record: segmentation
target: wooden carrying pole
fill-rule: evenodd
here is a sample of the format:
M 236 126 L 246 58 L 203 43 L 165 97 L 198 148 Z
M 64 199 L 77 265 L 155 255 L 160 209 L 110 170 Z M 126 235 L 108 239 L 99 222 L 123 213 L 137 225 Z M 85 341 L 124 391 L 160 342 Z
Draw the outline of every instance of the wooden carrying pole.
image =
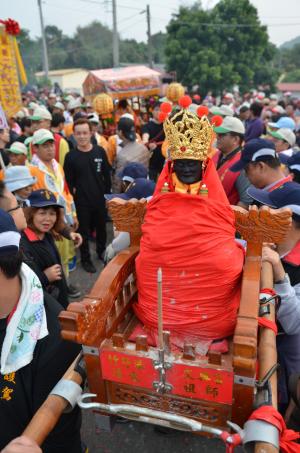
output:
M 41 445 L 56 425 L 63 412 L 69 404 L 63 397 L 55 395 L 49 395 L 45 401 L 35 414 L 23 433 L 26 436 L 34 441 L 39 445 Z M 82 378 L 80 374 L 73 370 L 80 356 L 79 354 L 65 373 L 62 379 L 70 380 L 80 385 L 82 384 Z
M 271 329 L 262 327 L 260 330 L 258 351 L 259 365 L 258 379 L 261 380 L 274 365 L 277 364 L 276 335 Z M 273 288 L 273 272 L 272 265 L 265 261 L 262 265 L 261 278 L 261 288 Z M 278 453 L 278 449 L 270 443 L 261 442 L 257 442 L 255 446 L 255 453 Z M 275 371 L 270 379 L 272 395 L 272 406 L 277 410 L 277 374 Z M 275 322 L 275 308 L 274 304 L 270 304 L 270 314 L 264 316 L 265 319 Z

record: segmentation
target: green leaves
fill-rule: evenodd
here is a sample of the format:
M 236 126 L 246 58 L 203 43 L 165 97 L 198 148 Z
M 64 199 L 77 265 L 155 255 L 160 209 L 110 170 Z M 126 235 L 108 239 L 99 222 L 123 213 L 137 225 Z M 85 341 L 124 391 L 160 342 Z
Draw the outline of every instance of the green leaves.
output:
M 206 94 L 209 90 L 213 90 L 215 94 L 219 94 L 225 89 L 230 90 L 234 84 L 238 84 L 241 91 L 245 91 L 260 83 L 274 83 L 276 79 L 276 73 L 272 74 L 269 70 L 268 66 L 274 55 L 274 47 L 269 41 L 268 35 L 265 27 L 260 24 L 256 8 L 247 0 L 220 0 L 212 10 L 204 10 L 199 3 L 190 8 L 185 7 L 180 8 L 179 12 L 170 22 L 167 28 L 166 53 L 167 66 L 169 71 L 176 71 L 178 80 L 185 84 L 190 88 L 194 85 L 199 85 L 201 94 Z
M 97 21 L 95 21 L 88 25 L 83 27 L 78 27 L 73 37 L 69 37 L 64 35 L 63 31 L 53 25 L 46 26 L 45 30 L 48 49 L 49 66 L 50 70 L 76 67 L 90 69 L 95 69 L 112 67 L 113 60 L 112 53 L 112 31 L 106 26 Z M 20 49 L 28 77 L 30 82 L 34 82 L 35 78 L 34 73 L 43 69 L 42 66 L 42 45 L 41 38 L 31 39 L 27 30 L 22 30 L 18 38 Z M 134 63 L 147 64 L 148 58 L 148 53 L 147 46 L 144 42 L 139 43 L 133 39 L 120 39 L 120 63 Z M 166 35 L 163 33 L 158 33 L 152 36 L 153 54 L 153 59 L 155 63 L 163 63 L 165 56 L 165 43 Z

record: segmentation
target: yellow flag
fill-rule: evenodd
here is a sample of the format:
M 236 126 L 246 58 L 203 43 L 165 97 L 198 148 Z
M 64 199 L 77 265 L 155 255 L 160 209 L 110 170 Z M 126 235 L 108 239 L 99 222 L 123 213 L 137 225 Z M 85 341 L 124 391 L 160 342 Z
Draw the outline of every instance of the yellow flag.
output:
M 19 83 L 16 58 L 14 48 L 14 41 L 15 37 L 8 35 L 5 31 L 4 27 L 0 27 L 0 103 L 8 118 L 13 116 L 22 106 L 21 95 Z

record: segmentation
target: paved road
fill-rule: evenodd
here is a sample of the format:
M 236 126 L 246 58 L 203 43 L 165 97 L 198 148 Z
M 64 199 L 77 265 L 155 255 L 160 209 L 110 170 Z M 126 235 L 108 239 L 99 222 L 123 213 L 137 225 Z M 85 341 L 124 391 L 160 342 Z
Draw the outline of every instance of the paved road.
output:
M 89 446 L 89 453 L 153 453 L 156 451 L 162 453 L 201 453 L 225 453 L 224 445 L 221 441 L 214 439 L 208 439 L 193 435 L 177 431 L 173 431 L 169 434 L 161 434 L 155 431 L 153 426 L 141 423 L 133 422 L 123 424 L 119 423 L 115 424 L 112 432 L 97 431 L 95 426 L 93 414 L 89 411 L 83 411 L 82 439 Z M 78 263 L 77 270 L 71 273 L 70 281 L 79 286 L 82 291 L 82 295 L 86 294 L 91 288 L 95 282 L 103 267 L 102 263 L 97 259 L 95 254 L 93 254 L 93 260 L 98 272 L 95 274 L 87 274 Z M 109 237 L 111 237 L 111 225 L 108 223 L 108 229 Z M 237 448 L 234 452 L 238 453 L 243 450 Z M 93 243 L 90 249 L 94 249 Z

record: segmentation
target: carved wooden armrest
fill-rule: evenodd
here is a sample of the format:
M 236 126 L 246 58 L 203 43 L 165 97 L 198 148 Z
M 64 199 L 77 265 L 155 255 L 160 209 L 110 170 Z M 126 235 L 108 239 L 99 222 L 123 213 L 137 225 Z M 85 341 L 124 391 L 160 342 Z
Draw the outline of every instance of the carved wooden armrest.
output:
M 89 294 L 80 302 L 75 302 L 69 305 L 66 311 L 62 311 L 59 317 L 63 338 L 81 344 L 99 347 L 99 342 L 104 338 L 109 338 L 113 333 L 128 311 L 137 293 L 135 274 L 135 261 L 138 251 L 138 247 L 133 246 L 118 254 L 103 270 Z
M 234 339 L 234 363 L 237 368 L 248 368 L 250 374 L 255 368 L 255 364 L 257 353 L 257 323 L 261 268 L 261 256 L 263 243 L 280 243 L 286 236 L 291 224 L 291 213 L 290 209 L 279 209 L 275 210 L 264 206 L 259 209 L 255 206 L 251 206 L 248 211 L 240 207 L 234 206 L 233 208 L 235 215 L 236 229 L 247 242 L 247 250 L 243 274 L 240 305 Z

